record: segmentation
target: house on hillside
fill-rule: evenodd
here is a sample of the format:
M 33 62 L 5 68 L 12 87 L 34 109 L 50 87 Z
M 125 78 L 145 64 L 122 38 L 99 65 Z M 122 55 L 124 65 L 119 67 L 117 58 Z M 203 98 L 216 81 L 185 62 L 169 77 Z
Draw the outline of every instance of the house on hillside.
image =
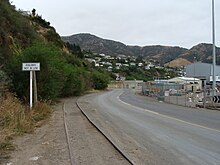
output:
M 119 59 L 127 59 L 127 56 L 125 55 L 118 55 L 117 58 L 117 59 L 121 60 Z
M 112 66 L 108 66 L 107 71 L 111 72 L 113 68 Z
M 96 60 L 91 58 L 86 58 L 84 59 L 91 63 L 96 63 Z
M 136 63 L 132 62 L 131 61 L 130 66 L 136 66 Z
M 122 66 L 122 63 L 117 63 L 114 65 L 118 66 Z
M 108 55 L 107 55 L 103 58 L 106 59 L 111 60 L 115 58 Z
M 154 67 L 156 66 L 151 63 L 149 63 L 149 65 L 148 63 L 146 67 L 145 65 L 145 69 L 148 70 L 153 67 Z
M 142 67 L 143 65 L 143 63 L 138 63 L 138 67 Z

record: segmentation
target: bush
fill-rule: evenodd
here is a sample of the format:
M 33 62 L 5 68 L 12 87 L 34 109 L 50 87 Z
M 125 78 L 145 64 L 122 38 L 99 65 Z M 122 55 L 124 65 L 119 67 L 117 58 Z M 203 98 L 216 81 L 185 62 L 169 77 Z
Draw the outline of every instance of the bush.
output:
M 62 96 L 77 96 L 81 94 L 85 91 L 86 87 L 85 87 L 86 85 L 83 80 L 84 80 L 84 70 L 80 68 L 71 66 L 72 65 L 67 65 L 65 68 L 65 72 L 67 75 L 66 74 L 67 79 L 62 90 Z
M 65 74 L 64 72 L 65 60 L 60 50 L 51 44 L 35 43 L 30 47 L 25 50 L 24 51 L 20 57 L 15 57 L 13 61 L 10 66 L 10 71 L 12 76 L 13 88 L 12 88 L 17 94 L 20 98 L 26 97 L 27 99 L 29 92 L 29 72 L 25 72 L 21 71 L 22 62 L 40 62 L 40 71 L 36 73 L 37 77 L 38 93 L 39 97 L 43 99 L 53 99 L 59 96 L 66 80 Z
M 9 68 L 13 86 L 12 85 L 12 89 L 18 96 L 24 100 L 28 100 L 29 94 L 29 72 L 21 71 L 22 62 L 40 62 L 40 71 L 36 73 L 37 80 L 38 94 L 39 98 L 48 100 L 49 99 L 54 99 L 60 96 L 74 96 L 82 94 L 86 90 L 92 87 L 93 82 L 89 74 L 90 72 L 86 71 L 86 68 L 82 67 L 82 61 L 78 58 L 72 55 L 65 54 L 55 46 L 52 44 L 48 44 L 40 43 L 36 42 L 30 47 L 23 51 L 22 55 L 14 58 Z M 94 79 L 98 83 L 103 84 L 105 81 L 98 80 L 106 77 L 101 77 L 97 74 Z M 99 89 L 104 88 L 99 85 L 98 86 Z M 71 56 L 71 60 L 69 59 Z
M 42 18 L 42 16 L 37 15 L 33 17 L 31 17 L 31 19 L 42 26 L 42 27 L 47 28 L 53 28 L 50 26 L 50 22 L 49 22 Z
M 106 88 L 107 88 L 109 81 L 109 76 L 106 74 L 100 72 L 94 71 L 92 75 L 93 85 L 94 83 L 94 89 L 101 90 L 105 89 Z

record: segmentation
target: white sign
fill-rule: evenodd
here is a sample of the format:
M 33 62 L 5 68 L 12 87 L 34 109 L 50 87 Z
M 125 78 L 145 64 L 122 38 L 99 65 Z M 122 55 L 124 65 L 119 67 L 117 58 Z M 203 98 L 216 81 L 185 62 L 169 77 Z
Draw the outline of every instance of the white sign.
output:
M 216 81 L 220 81 L 220 76 L 216 76 L 215 79 L 216 77 Z M 213 76 L 210 76 L 210 81 L 213 81 Z
M 169 96 L 169 91 L 165 91 L 165 96 Z
M 40 71 L 40 63 L 22 63 L 22 70 L 25 71 Z

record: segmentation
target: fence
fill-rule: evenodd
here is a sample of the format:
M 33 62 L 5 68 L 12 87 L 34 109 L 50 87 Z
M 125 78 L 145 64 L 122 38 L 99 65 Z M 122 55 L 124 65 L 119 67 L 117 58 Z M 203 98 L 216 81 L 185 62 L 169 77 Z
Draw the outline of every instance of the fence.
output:
M 142 87 L 143 80 L 129 80 L 125 81 L 112 81 L 110 82 L 112 83 L 108 84 L 108 88 L 123 88 L 134 89 L 138 91 L 141 91 Z
M 205 89 L 200 90 L 196 91 L 188 90 L 190 88 L 187 88 L 187 84 L 174 84 L 149 82 L 147 83 L 143 83 L 142 88 L 142 93 L 147 96 L 154 97 L 160 101 L 166 102 L 168 103 L 189 107 L 220 107 L 220 103 L 214 102 L 213 99 L 212 95 L 212 91 L 209 86 Z M 219 95 L 219 93 L 216 94 Z

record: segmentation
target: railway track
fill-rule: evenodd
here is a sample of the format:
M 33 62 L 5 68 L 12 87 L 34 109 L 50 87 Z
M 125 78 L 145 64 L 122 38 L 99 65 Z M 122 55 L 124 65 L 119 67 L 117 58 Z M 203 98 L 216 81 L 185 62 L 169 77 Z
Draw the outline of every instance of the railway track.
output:
M 74 112 L 77 113 L 78 117 L 80 115 L 84 117 L 92 126 L 103 138 L 104 136 L 105 141 L 109 143 L 116 151 L 121 157 L 126 160 L 127 164 L 134 164 L 128 157 L 117 145 L 118 144 L 113 143 L 109 137 L 105 135 L 101 129 L 95 124 L 83 110 L 80 106 L 78 100 L 74 100 L 76 101 L 73 103 L 75 107 L 76 110 L 76 107 L 78 112 Z M 76 150 L 72 145 L 71 134 L 72 136 L 71 130 L 70 132 L 70 127 L 68 124 L 68 120 L 69 114 L 72 112 L 67 112 L 66 103 L 64 103 L 63 106 L 63 117 L 64 121 L 65 133 L 68 147 L 70 162 L 71 160 L 70 164 L 73 165 L 77 164 L 77 160 L 75 158 L 74 152 L 76 155 L 76 153 L 78 154 Z M 86 150 L 85 152 L 87 152 Z
M 69 157 L 71 162 L 71 165 L 75 165 L 75 161 L 73 156 L 73 152 L 70 146 L 71 146 L 69 133 L 66 121 L 66 113 L 65 102 L 63 105 L 63 111 L 64 125 L 66 138 L 67 142 L 68 148 Z

